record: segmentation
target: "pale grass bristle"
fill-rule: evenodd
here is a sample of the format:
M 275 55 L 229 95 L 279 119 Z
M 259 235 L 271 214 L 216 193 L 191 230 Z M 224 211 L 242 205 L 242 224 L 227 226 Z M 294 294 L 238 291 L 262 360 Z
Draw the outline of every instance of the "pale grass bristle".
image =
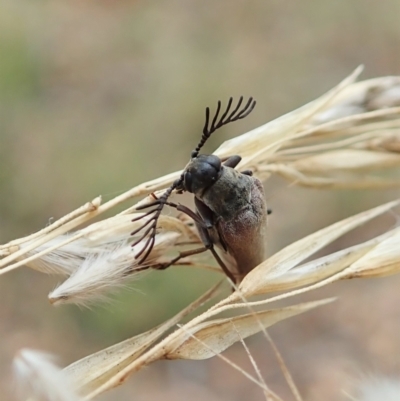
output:
M 27 266 L 44 273 L 53 274 L 65 275 L 69 276 L 79 269 L 82 263 L 89 255 L 93 254 L 96 250 L 79 243 L 82 242 L 78 240 L 56 249 L 52 252 L 46 254 L 41 258 L 34 259 L 32 262 L 28 262 Z M 69 235 L 65 234 L 52 239 L 48 242 L 36 248 L 35 250 L 28 253 L 29 256 L 33 255 L 37 252 L 41 252 L 49 247 L 52 247 L 67 239 Z
M 48 298 L 53 305 L 58 305 L 66 303 L 73 303 L 79 305 L 86 306 L 92 302 L 106 299 L 106 293 L 112 288 L 122 287 L 129 276 L 129 270 L 135 265 L 135 259 L 129 244 L 124 244 L 114 249 L 104 250 L 100 253 L 86 257 L 82 262 L 80 267 L 76 271 L 71 274 L 69 278 L 49 293 Z
M 354 394 L 348 395 L 349 400 L 366 401 L 396 401 L 400 400 L 400 380 L 397 378 L 372 375 L 368 375 L 361 380 L 359 382 L 355 387 Z
M 310 261 L 315 253 L 352 230 L 367 223 L 400 205 L 400 200 L 394 200 L 335 223 L 301 239 L 274 254 L 248 273 L 234 292 L 165 337 L 165 331 L 181 321 L 187 310 L 154 329 L 77 361 L 64 370 L 81 394 L 90 399 L 123 383 L 127 377 L 153 362 L 163 359 L 204 359 L 218 355 L 232 345 L 276 323 L 332 301 L 328 299 L 279 308 L 254 311 L 253 307 L 261 306 L 316 289 L 340 280 L 358 277 L 379 277 L 398 273 L 400 264 L 400 228 L 395 228 L 362 243 Z M 222 158 L 237 154 L 243 156 L 238 170 L 252 169 L 257 177 L 265 181 L 273 175 L 279 175 L 297 185 L 315 188 L 391 188 L 400 186 L 400 179 L 381 173 L 400 168 L 400 77 L 385 77 L 354 83 L 362 68 L 358 68 L 355 72 L 330 91 L 314 101 L 275 120 L 222 144 L 214 153 Z M 37 233 L 0 246 L 0 275 L 24 265 L 44 272 L 68 275 L 68 279 L 49 294 L 52 304 L 71 302 L 85 305 L 102 299 L 114 289 L 126 284 L 126 279 L 137 274 L 146 264 L 163 262 L 183 249 L 184 244 L 199 245 L 201 241 L 192 222 L 186 218 L 162 215 L 158 223 L 155 246 L 145 265 L 140 265 L 135 257 L 143 246 L 145 238 L 131 250 L 130 243 L 141 237 L 129 235 L 143 222 L 132 222 L 136 206 L 151 201 L 155 191 L 157 198 L 180 175 L 179 171 L 137 186 L 102 205 L 98 202 L 78 209 Z M 76 231 L 79 226 L 134 197 L 146 197 L 119 214 Z M 187 309 L 192 310 L 211 298 L 216 290 L 212 289 Z M 200 265 L 201 256 L 194 255 L 184 260 L 193 266 Z M 237 313 L 231 318 L 217 318 L 221 313 L 229 310 Z M 274 398 L 260 379 L 253 378 L 265 391 L 270 400 Z M 295 399 L 301 399 L 295 388 L 291 386 Z M 267 293 L 284 291 L 267 299 Z M 257 301 L 250 299 L 257 295 L 262 297 Z M 246 314 L 243 309 L 252 311 Z
M 21 401 L 31 400 L 50 401 L 83 401 L 72 389 L 69 377 L 54 363 L 54 359 L 51 355 L 31 349 L 21 349 L 18 353 L 14 360 L 13 366 L 17 389 L 17 393 Z
M 136 269 L 139 268 L 137 259 L 135 259 L 135 253 L 140 250 L 140 244 L 132 248 L 129 242 L 126 241 L 108 249 L 104 249 L 96 254 L 91 254 L 82 261 L 81 266 L 72 273 L 70 277 L 52 291 L 48 296 L 49 301 L 54 305 L 69 303 L 85 306 L 97 301 L 105 301 L 110 291 L 122 287 L 126 285 L 127 280 L 137 276 Z M 160 253 L 160 247 L 163 251 L 167 247 L 174 243 L 179 234 L 175 233 L 165 233 L 158 236 L 154 247 L 149 257 L 149 263 L 155 260 Z

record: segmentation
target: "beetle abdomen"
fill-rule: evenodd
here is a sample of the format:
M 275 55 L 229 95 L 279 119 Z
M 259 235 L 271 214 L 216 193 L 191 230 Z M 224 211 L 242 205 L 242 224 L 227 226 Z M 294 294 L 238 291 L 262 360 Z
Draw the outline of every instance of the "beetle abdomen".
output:
M 248 202 L 243 208 L 237 211 L 234 217 L 228 220 L 220 218 L 217 223 L 217 231 L 227 249 L 227 255 L 224 253 L 220 255 L 225 259 L 228 269 L 232 272 L 238 284 L 243 279 L 245 275 L 264 260 L 266 247 L 267 213 L 267 208 L 262 185 L 260 181 L 253 177 L 248 177 L 252 183 L 248 196 Z M 220 249 L 223 249 L 222 244 L 215 242 Z

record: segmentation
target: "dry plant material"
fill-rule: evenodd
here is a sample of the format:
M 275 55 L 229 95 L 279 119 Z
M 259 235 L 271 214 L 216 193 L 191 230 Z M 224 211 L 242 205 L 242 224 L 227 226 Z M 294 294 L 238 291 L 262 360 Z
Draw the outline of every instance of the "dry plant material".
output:
M 76 362 L 65 368 L 65 371 L 81 394 L 87 394 L 93 391 L 116 375 L 123 369 L 138 358 L 142 354 L 169 329 L 179 322 L 190 313 L 212 298 L 219 286 L 219 284 L 205 293 L 205 294 L 193 302 L 172 318 L 157 327 L 100 351 Z
M 353 395 L 345 393 L 349 401 L 355 400 L 356 401 L 373 401 L 377 400 L 388 401 L 398 401 L 400 392 L 400 382 L 398 378 L 382 377 L 369 374 L 371 375 L 366 375 L 361 379 L 356 380 L 353 391 L 355 394 Z
M 398 273 L 400 254 L 399 248 L 400 228 L 395 228 L 365 242 L 304 263 L 314 253 L 346 233 L 397 206 L 400 201 L 396 200 L 335 223 L 286 247 L 260 264 L 244 277 L 235 292 L 164 337 L 166 330 L 174 326 L 187 314 L 215 294 L 212 289 L 179 314 L 154 329 L 98 352 L 72 364 L 64 370 L 81 396 L 89 399 L 120 384 L 131 374 L 159 359 L 205 359 L 222 353 L 226 348 L 280 321 L 331 301 L 324 300 L 282 308 L 253 311 L 253 307 L 270 303 L 321 287 L 338 280 L 360 277 L 375 277 Z M 273 174 L 277 174 L 298 185 L 316 188 L 387 188 L 400 186 L 400 179 L 390 173 L 400 166 L 400 77 L 385 77 L 354 83 L 362 68 L 358 68 L 355 72 L 326 94 L 298 109 L 221 145 L 214 154 L 224 159 L 236 154 L 243 156 L 238 170 L 252 169 L 257 179 L 266 180 Z M 132 239 L 129 234 L 144 222 L 131 222 L 135 217 L 152 218 L 134 213 L 138 208 L 164 195 L 165 189 L 182 175 L 179 171 L 137 186 L 104 204 L 97 198 L 38 232 L 0 246 L 0 275 L 24 265 L 45 273 L 54 273 L 69 277 L 48 296 L 54 305 L 66 302 L 85 304 L 102 299 L 113 289 L 126 284 L 126 280 L 139 274 L 150 265 L 164 264 L 191 246 L 197 247 L 202 242 L 191 220 L 184 216 L 172 217 L 160 215 L 155 228 L 154 243 L 144 261 L 133 256 L 146 245 L 139 231 Z M 140 196 L 145 198 L 117 215 L 76 231 L 78 227 L 123 202 Z M 278 399 L 258 378 L 242 371 L 245 376 L 259 385 L 268 399 Z M 253 313 L 235 315 L 230 318 L 216 318 L 222 311 L 249 308 Z M 195 266 L 205 265 L 198 255 L 190 255 L 180 262 Z M 280 291 L 284 293 L 252 302 L 251 297 Z M 132 241 L 137 243 L 133 252 L 130 246 Z
M 399 205 L 400 201 L 394 201 L 348 218 L 333 224 L 293 243 L 269 258 L 248 274 L 239 286 L 236 298 L 242 293 L 246 298 L 271 291 L 271 281 L 275 278 L 280 277 L 285 280 L 287 272 L 304 260 L 316 252 L 351 230 L 386 212 L 395 206 Z M 310 279 L 306 272 L 314 273 L 317 269 L 317 275 L 312 279 L 319 281 L 328 275 L 333 273 L 332 263 L 337 262 L 337 257 L 335 258 L 330 255 L 323 258 L 323 264 L 319 261 L 315 261 L 308 264 L 308 269 L 302 269 L 304 279 Z M 340 256 L 346 256 L 347 263 L 352 260 L 350 257 L 359 250 L 359 246 L 354 249 L 339 252 Z M 339 267 L 343 269 L 348 266 L 344 263 Z M 358 258 L 366 255 L 361 255 L 357 253 Z M 384 237 L 380 237 L 381 242 Z
M 279 321 L 304 312 L 332 301 L 332 299 L 327 299 L 274 310 L 261 311 L 256 313 L 257 318 L 252 314 L 241 315 L 233 319 L 217 319 L 204 323 L 200 323 L 216 313 L 206 312 L 182 326 L 116 374 L 111 377 L 95 390 L 87 395 L 85 399 L 91 399 L 105 391 L 115 387 L 125 381 L 128 376 L 155 361 L 162 359 L 205 359 L 215 356 L 242 339 L 257 333 Z M 257 379 L 252 376 L 252 381 L 258 383 Z M 248 377 L 248 373 L 242 372 Z
M 166 351 L 164 358 L 168 359 L 205 359 L 210 358 L 222 352 L 233 344 L 254 334 L 259 332 L 263 328 L 267 328 L 280 321 L 304 312 L 315 307 L 333 301 L 330 299 L 321 301 L 306 303 L 278 309 L 252 313 L 238 316 L 232 318 L 218 319 L 199 324 L 191 328 L 185 336 L 181 336 L 164 348 Z M 254 313 L 258 317 L 255 319 Z
M 82 398 L 76 394 L 71 385 L 71 381 L 68 375 L 57 366 L 54 362 L 54 357 L 44 353 L 28 349 L 22 349 L 15 358 L 13 365 L 15 376 L 17 380 L 17 393 L 21 401 L 82 401 Z

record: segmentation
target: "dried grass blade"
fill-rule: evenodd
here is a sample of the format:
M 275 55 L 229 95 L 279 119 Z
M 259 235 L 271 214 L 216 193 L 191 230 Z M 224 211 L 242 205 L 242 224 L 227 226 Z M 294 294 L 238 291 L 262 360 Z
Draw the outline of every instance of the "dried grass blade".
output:
M 400 269 L 400 227 L 390 232 L 390 236 L 379 242 L 373 249 L 353 263 L 349 268 L 346 275 L 342 278 L 351 278 L 382 277 L 394 274 L 399 273 Z
M 353 84 L 346 88 L 334 99 L 327 106 L 322 112 L 313 119 L 312 124 L 316 125 L 343 117 L 361 113 L 372 110 L 381 109 L 398 106 L 400 105 L 400 77 L 396 76 L 386 76 L 362 81 Z
M 266 401 L 283 401 L 280 397 L 269 389 L 256 362 L 247 345 L 243 338 L 240 338 L 240 341 L 253 367 L 253 368 L 257 375 L 259 381 L 263 384 L 264 388 L 263 390 Z M 240 337 L 240 335 L 235 326 L 235 331 L 236 331 L 239 337 Z M 301 401 L 303 400 L 298 400 Z
M 144 352 L 169 329 L 180 321 L 186 316 L 193 311 L 212 298 L 217 290 L 220 284 L 218 284 L 212 288 L 172 318 L 155 328 L 146 332 L 121 342 L 77 361 L 65 368 L 64 371 L 72 381 L 75 387 L 80 394 L 85 396 L 92 392 L 111 379 L 122 370 L 136 359 Z
M 269 279 L 268 285 L 265 289 L 265 293 L 272 292 L 285 291 L 311 284 L 317 282 L 333 275 L 347 268 L 353 263 L 357 261 L 376 247 L 379 242 L 393 233 L 390 232 L 383 235 L 358 245 L 344 249 L 329 255 L 317 259 L 282 273 L 278 272 L 277 275 L 271 275 Z
M 292 393 L 297 401 L 303 401 L 303 399 L 298 389 L 288 368 L 287 367 L 282 355 L 276 345 L 267 331 L 265 330 L 264 332 L 272 348 L 279 365 L 282 372 L 290 389 L 291 389 Z
M 319 98 L 281 117 L 251 131 L 245 134 L 225 142 L 214 153 L 220 157 L 227 157 L 236 154 L 240 154 L 243 159 L 241 163 L 241 167 L 245 167 L 256 159 L 260 158 L 261 154 L 265 157 L 268 154 L 274 153 L 283 143 L 282 141 L 287 140 L 293 135 L 315 115 L 337 96 L 342 90 L 355 81 L 362 70 L 361 65 L 348 77 L 341 82 L 341 83 Z M 263 149 L 260 152 L 260 145 Z M 275 145 L 278 141 L 279 145 Z
M 277 273 L 282 274 L 291 269 L 303 260 L 349 231 L 382 214 L 399 204 L 400 199 L 374 208 L 338 222 L 314 233 L 288 246 L 271 257 L 252 270 L 243 280 L 239 287 L 240 290 L 246 298 L 258 294 L 262 294 L 268 287 L 270 277 L 276 275 Z M 241 298 L 234 293 L 230 300 L 238 300 Z
M 62 226 L 69 221 L 74 219 L 80 215 L 95 211 L 101 204 L 101 196 L 98 196 L 70 213 L 57 220 L 40 230 L 28 236 L 10 242 L 4 245 L 0 245 L 0 250 L 9 247 L 14 247 L 31 240 L 34 238 L 39 237 L 52 231 L 57 228 Z
M 331 176 L 329 174 L 321 175 L 304 174 L 294 168 L 289 164 L 286 165 L 281 163 L 282 164 L 271 164 L 260 167 L 257 176 L 262 179 L 266 179 L 273 173 L 278 174 L 284 178 L 299 186 L 315 188 L 332 189 L 373 189 L 398 187 L 400 184 L 400 179 L 392 179 L 382 178 L 381 176 L 367 175 L 364 173 L 353 172 L 349 171 Z
M 311 291 L 322 287 L 342 279 L 346 279 L 360 277 L 379 277 L 388 275 L 398 273 L 400 268 L 398 244 L 400 233 L 400 228 L 396 228 L 385 235 L 379 236 L 380 240 L 375 248 L 368 253 L 361 257 L 361 259 L 352 264 L 348 267 L 328 277 L 303 288 L 293 290 L 267 299 L 239 304 L 240 303 L 231 303 L 236 301 L 237 296 L 235 293 L 212 308 L 215 315 L 224 311 L 241 307 L 252 307 L 264 305 Z M 368 262 L 371 258 L 371 263 Z
M 376 170 L 400 165 L 400 154 L 391 153 L 366 150 L 352 149 L 342 149 L 335 151 L 327 152 L 307 157 L 301 158 L 289 164 L 293 168 L 304 173 L 306 172 L 310 172 L 314 174 L 318 173 L 322 173 L 331 175 L 338 171 L 344 171 L 348 172 L 354 170 L 359 171 L 372 170 Z
M 189 332 L 183 332 L 181 336 L 170 342 L 165 348 L 165 359 L 187 359 L 200 360 L 210 358 L 222 352 L 235 343 L 259 332 L 264 328 L 269 327 L 278 322 L 288 318 L 333 301 L 333 299 L 326 299 L 319 301 L 305 303 L 283 308 L 264 311 L 238 316 L 231 318 L 217 319 L 207 322 L 199 324 L 190 328 Z
M 40 237 L 31 242 L 28 246 L 9 255 L 0 260 L 0 273 L 1 274 L 14 269 L 22 265 L 24 263 L 18 262 L 5 268 L 4 267 L 23 256 L 28 252 L 33 250 L 54 238 L 68 232 L 110 209 L 131 198 L 147 194 L 166 187 L 180 175 L 180 172 L 176 172 L 167 175 L 139 185 L 101 205 L 95 210 L 89 213 L 87 213 L 71 220 L 47 234 Z M 82 234 L 74 236 L 69 241 L 62 244 L 60 246 L 76 240 L 82 236 Z M 9 244 L 5 244 L 6 248 Z

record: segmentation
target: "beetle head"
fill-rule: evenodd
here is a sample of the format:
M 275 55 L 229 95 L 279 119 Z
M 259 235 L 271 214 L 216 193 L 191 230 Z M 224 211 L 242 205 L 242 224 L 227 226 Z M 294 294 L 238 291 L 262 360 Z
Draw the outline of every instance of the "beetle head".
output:
M 206 189 L 213 185 L 217 181 L 221 174 L 222 167 L 220 158 L 214 155 L 199 155 L 191 159 L 191 160 L 186 167 L 183 173 L 183 181 L 180 189 L 199 195 Z

